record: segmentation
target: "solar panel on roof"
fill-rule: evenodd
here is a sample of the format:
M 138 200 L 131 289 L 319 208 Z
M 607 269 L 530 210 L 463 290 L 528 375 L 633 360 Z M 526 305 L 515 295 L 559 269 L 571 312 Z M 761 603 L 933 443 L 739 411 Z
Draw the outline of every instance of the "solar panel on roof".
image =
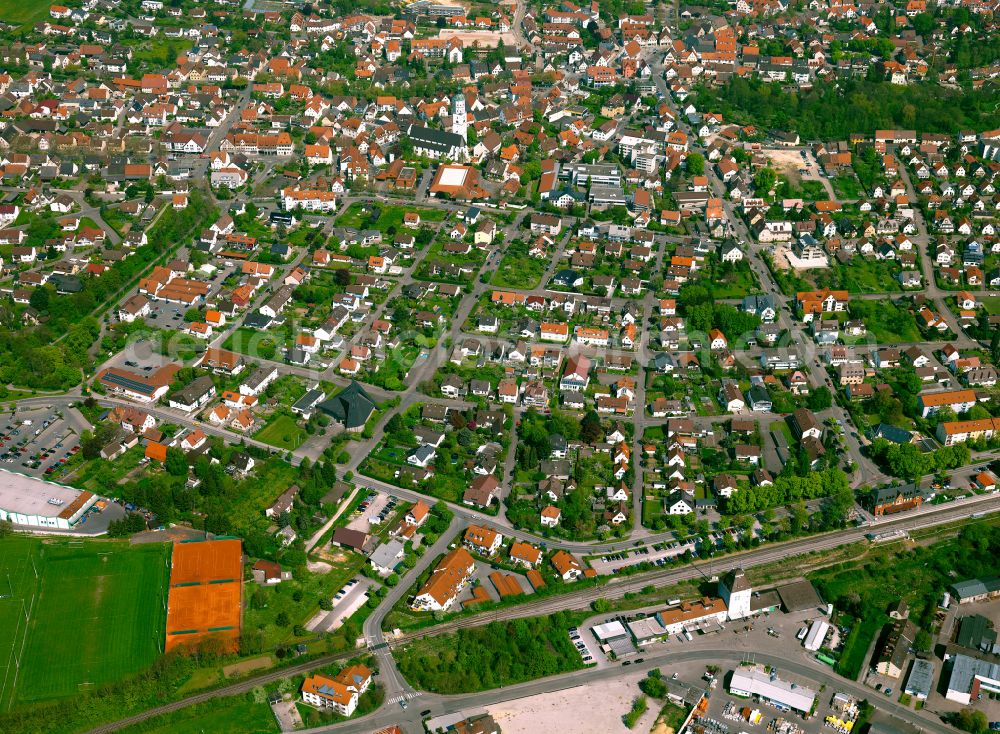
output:
M 138 380 L 114 373 L 106 373 L 102 380 L 126 389 L 146 394 L 154 392 L 154 388 L 151 386 Z

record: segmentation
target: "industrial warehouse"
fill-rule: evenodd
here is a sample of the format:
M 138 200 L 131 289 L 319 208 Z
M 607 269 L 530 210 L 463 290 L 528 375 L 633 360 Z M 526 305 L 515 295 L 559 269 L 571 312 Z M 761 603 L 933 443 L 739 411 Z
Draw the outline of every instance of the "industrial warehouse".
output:
M 76 489 L 0 469 L 0 520 L 7 520 L 16 525 L 50 529 L 69 530 L 76 526 L 86 513 L 100 501 L 100 497 L 88 491 Z

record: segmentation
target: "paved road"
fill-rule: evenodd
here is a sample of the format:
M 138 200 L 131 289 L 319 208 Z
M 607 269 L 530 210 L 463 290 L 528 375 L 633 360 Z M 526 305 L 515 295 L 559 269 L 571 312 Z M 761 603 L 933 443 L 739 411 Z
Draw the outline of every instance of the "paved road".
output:
M 762 547 L 716 560 L 701 561 L 681 568 L 635 575 L 629 578 L 615 579 L 603 586 L 528 603 L 507 609 L 477 615 L 416 632 L 404 637 L 399 645 L 420 637 L 443 634 L 461 627 L 477 626 L 496 620 L 538 615 L 566 609 L 584 608 L 596 598 L 622 598 L 625 593 L 638 591 L 650 584 L 662 587 L 691 579 L 722 574 L 737 567 L 747 569 L 813 550 L 822 550 L 863 541 L 870 528 L 862 527 Z M 154 717 L 213 699 L 240 694 L 260 685 L 267 685 L 285 676 L 301 673 L 348 658 L 354 652 L 324 657 L 289 668 L 252 677 L 242 682 L 167 704 L 94 729 L 90 734 L 104 734 Z M 895 529 L 910 531 L 956 521 L 974 511 L 992 513 L 1000 511 L 1000 496 L 980 496 L 978 501 L 930 508 L 925 513 L 914 513 L 886 522 L 879 526 L 880 531 Z M 401 598 L 415 578 L 443 549 L 440 540 L 382 601 L 370 618 L 383 619 L 393 604 Z M 402 712 L 396 707 L 385 706 L 377 713 L 362 720 L 323 729 L 351 732 L 367 731 L 364 727 L 377 728 L 380 722 L 394 723 Z M 412 695 L 412 689 L 399 677 L 394 662 L 390 662 L 386 686 L 389 699 L 404 691 Z M 539 687 L 535 692 L 565 687 L 565 675 L 524 685 Z M 364 633 L 372 644 L 379 645 L 384 638 L 374 623 L 365 622 Z M 457 709 L 476 705 L 477 696 L 498 694 L 492 693 L 450 698 Z M 423 694 L 414 701 L 413 709 L 427 708 L 431 696 Z M 442 539 L 448 539 L 461 522 L 457 518 Z M 381 665 L 390 659 L 388 654 L 377 651 Z M 837 678 L 838 685 L 855 685 Z M 607 674 L 619 674 L 612 667 Z
M 371 716 L 345 723 L 304 730 L 305 734 L 332 732 L 339 734 L 367 734 L 382 727 L 400 723 L 409 732 L 422 732 L 421 711 L 429 711 L 428 716 L 437 716 L 472 710 L 528 697 L 616 679 L 624 673 L 618 665 L 605 668 L 593 668 L 479 693 L 454 696 L 447 696 L 425 693 L 416 698 L 404 712 L 397 706 L 384 707 Z M 743 662 L 743 654 L 724 644 L 717 635 L 695 650 L 694 645 L 679 651 L 668 649 L 643 654 L 644 662 L 629 667 L 630 673 L 643 673 L 654 668 L 675 664 L 699 663 L 720 665 L 725 668 L 732 668 Z M 872 690 L 834 674 L 830 668 L 819 663 L 809 664 L 763 652 L 754 652 L 754 660 L 759 663 L 779 668 L 783 676 L 803 679 L 825 687 L 824 697 L 832 690 L 846 692 L 860 699 L 871 698 Z M 878 700 L 878 709 L 927 732 L 938 734 L 954 734 L 956 730 L 943 723 L 933 714 L 923 711 L 915 711 L 889 698 Z

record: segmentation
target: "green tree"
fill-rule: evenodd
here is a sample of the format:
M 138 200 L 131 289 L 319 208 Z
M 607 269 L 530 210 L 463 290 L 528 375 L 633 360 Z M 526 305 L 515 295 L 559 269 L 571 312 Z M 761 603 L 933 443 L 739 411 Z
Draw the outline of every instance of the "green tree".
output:
M 777 174 L 773 169 L 765 167 L 760 169 L 754 176 L 754 182 L 758 197 L 768 194 L 774 187 L 777 180 Z
M 825 386 L 821 386 L 811 392 L 807 399 L 807 405 L 809 409 L 817 412 L 828 409 L 832 406 L 832 395 L 829 389 Z
M 704 174 L 705 168 L 705 161 L 703 155 L 696 153 L 691 153 L 686 160 L 686 165 L 688 172 L 691 176 L 699 176 Z
M 611 603 L 607 599 L 599 598 L 592 602 L 591 606 L 594 611 L 600 614 L 606 613 L 611 610 Z
M 165 462 L 165 468 L 169 475 L 180 477 L 186 476 L 188 469 L 188 465 L 186 456 L 182 450 L 176 447 L 168 447 Z
M 45 312 L 49 310 L 50 296 L 49 289 L 43 286 L 39 286 L 33 290 L 29 299 L 30 306 L 40 312 Z
M 975 709 L 968 708 L 958 712 L 954 716 L 954 725 L 958 728 L 971 734 L 983 734 L 988 731 L 988 720 L 983 712 Z

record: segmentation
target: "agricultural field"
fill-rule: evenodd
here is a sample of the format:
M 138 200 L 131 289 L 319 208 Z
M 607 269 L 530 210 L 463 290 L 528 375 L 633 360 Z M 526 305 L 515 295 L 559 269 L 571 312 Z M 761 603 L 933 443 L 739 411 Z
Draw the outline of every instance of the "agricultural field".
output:
M 72 541 L 46 541 L 19 537 L 0 540 L 0 576 L 8 581 L 0 607 L 0 703 L 34 702 L 70 696 L 88 688 L 124 678 L 152 664 L 162 649 L 165 620 L 165 604 L 170 546 L 155 544 L 135 546 L 119 543 Z M 20 670 L 13 662 L 20 659 Z

